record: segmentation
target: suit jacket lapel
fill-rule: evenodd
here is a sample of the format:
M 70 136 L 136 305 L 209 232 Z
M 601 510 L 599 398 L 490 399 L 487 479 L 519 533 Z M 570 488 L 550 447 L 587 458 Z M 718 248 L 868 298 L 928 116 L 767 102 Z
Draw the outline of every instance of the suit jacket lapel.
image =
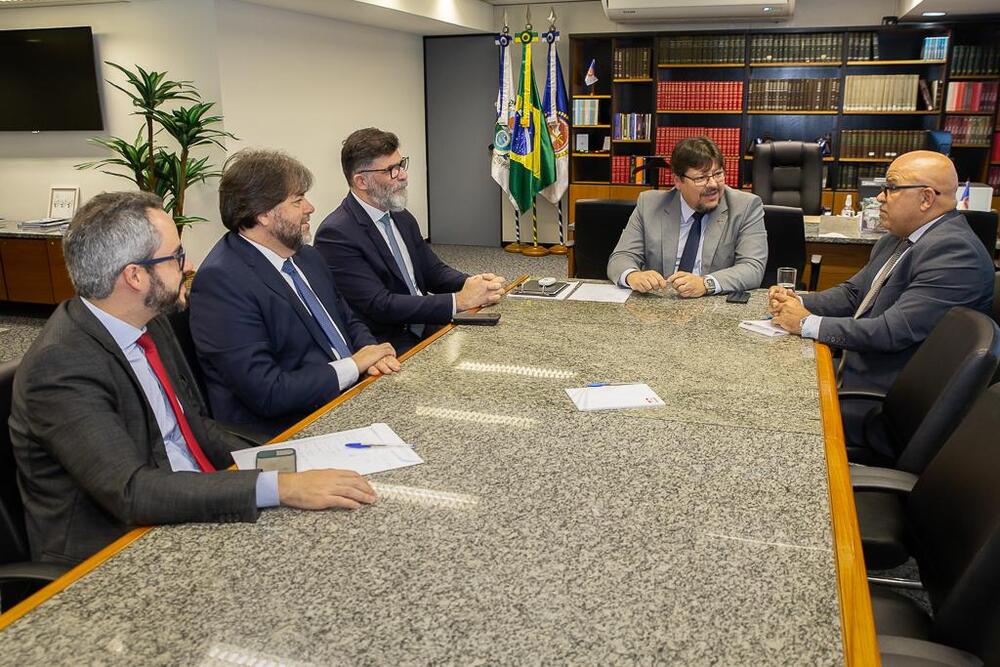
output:
M 677 252 L 680 233 L 680 226 L 683 220 L 680 202 L 681 194 L 675 188 L 666 200 L 665 205 L 665 224 L 661 225 L 661 255 L 663 259 L 662 273 L 665 278 L 672 274 L 678 258 Z M 647 265 L 646 269 L 652 268 Z
M 154 460 L 159 467 L 169 469 L 170 466 L 162 436 L 154 414 L 143 389 L 131 365 L 114 339 L 104 326 L 81 301 L 79 297 L 75 297 L 66 305 L 69 315 L 85 334 L 89 335 L 111 355 L 123 370 L 132 383 L 132 387 L 141 399 L 146 419 L 148 440 Z
M 376 228 L 375 223 L 353 195 L 349 193 L 346 198 L 349 209 L 354 217 L 357 224 L 361 226 L 375 250 L 381 258 L 383 263 L 390 272 L 405 286 L 406 282 L 384 238 Z
M 715 269 L 714 258 L 723 234 L 728 222 L 728 201 L 723 190 L 719 205 L 703 220 L 703 232 L 704 238 L 701 256 L 701 268 L 703 276 Z
M 250 268 L 252 273 L 260 278 L 265 285 L 279 296 L 287 301 L 299 318 L 313 339 L 327 354 L 332 360 L 336 359 L 329 342 L 318 323 L 289 285 L 260 252 L 237 234 L 230 231 L 227 235 L 231 247 Z

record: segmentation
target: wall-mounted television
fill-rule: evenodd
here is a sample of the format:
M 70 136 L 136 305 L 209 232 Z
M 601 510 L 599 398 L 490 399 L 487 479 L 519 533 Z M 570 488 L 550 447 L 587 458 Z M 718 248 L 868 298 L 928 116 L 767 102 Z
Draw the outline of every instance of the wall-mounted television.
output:
M 103 130 L 92 32 L 90 27 L 56 28 L 0 31 L 0 131 Z

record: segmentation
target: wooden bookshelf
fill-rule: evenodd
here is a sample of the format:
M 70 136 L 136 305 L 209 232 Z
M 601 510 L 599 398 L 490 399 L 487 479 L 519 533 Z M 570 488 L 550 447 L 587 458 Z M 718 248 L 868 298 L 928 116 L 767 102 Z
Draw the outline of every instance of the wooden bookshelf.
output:
M 843 111 L 841 115 L 864 115 L 883 116 L 926 115 L 937 115 L 941 113 L 939 110 L 923 110 L 921 111 Z
M 571 129 L 575 130 L 580 129 L 580 130 L 593 129 L 610 129 L 610 124 L 596 124 L 594 125 L 576 125 Z
M 749 110 L 746 114 L 753 115 L 837 115 L 839 111 L 833 110 Z
M 609 153 L 575 153 L 571 153 L 571 157 L 584 158 L 608 158 L 612 155 Z
M 657 109 L 656 113 L 661 114 L 679 114 L 702 115 L 741 115 L 743 111 L 701 110 L 661 110 Z
M 890 163 L 896 158 L 862 158 L 842 157 L 838 159 L 839 162 L 856 163 Z
M 846 66 L 891 66 L 914 65 L 943 65 L 948 62 L 944 60 L 876 60 L 872 61 L 847 61 Z
M 586 94 L 580 94 L 578 95 L 572 95 L 572 99 L 611 99 L 611 95 L 607 94 L 596 94 L 592 95 Z
M 611 80 L 614 83 L 649 83 L 653 81 L 653 79 L 648 77 L 646 78 L 620 78 Z
M 783 67 L 838 67 L 843 64 L 838 61 L 817 61 L 781 62 L 768 61 L 766 62 L 751 62 L 748 66 L 752 68 Z
M 721 69 L 744 68 L 746 64 L 742 63 L 661 63 L 657 65 L 657 69 Z

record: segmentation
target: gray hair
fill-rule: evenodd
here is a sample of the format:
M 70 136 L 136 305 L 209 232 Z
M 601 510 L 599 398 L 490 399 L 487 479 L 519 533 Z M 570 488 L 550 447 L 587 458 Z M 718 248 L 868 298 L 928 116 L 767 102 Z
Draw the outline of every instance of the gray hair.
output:
M 76 214 L 70 224 L 63 241 L 63 250 L 67 268 L 78 295 L 85 298 L 103 299 L 111 295 L 118 276 L 127 264 L 152 257 L 161 242 L 161 237 L 147 217 L 147 209 L 161 209 L 163 205 L 160 197 L 148 192 L 115 192 L 99 194 L 87 202 Z

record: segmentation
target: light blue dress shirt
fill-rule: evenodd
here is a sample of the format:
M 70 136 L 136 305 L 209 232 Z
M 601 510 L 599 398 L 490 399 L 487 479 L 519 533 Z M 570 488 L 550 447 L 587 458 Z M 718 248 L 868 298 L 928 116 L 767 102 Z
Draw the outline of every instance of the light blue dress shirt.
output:
M 678 270 L 680 260 L 690 232 L 693 226 L 695 209 L 689 206 L 683 196 L 679 196 L 682 218 L 680 226 L 677 250 L 672 274 Z M 702 276 L 702 252 L 706 234 L 705 224 L 711 212 L 706 212 L 702 221 L 702 228 L 696 258 L 691 273 Z M 623 272 L 618 281 L 619 285 L 624 288 L 630 288 L 626 281 L 627 276 L 639 269 L 632 268 Z M 717 281 L 712 283 L 717 287 L 710 294 L 718 293 Z M 707 278 L 712 276 L 703 276 Z
M 352 357 L 341 358 L 335 349 L 331 345 L 330 349 L 337 360 L 328 363 L 336 373 L 340 390 L 343 391 L 355 384 L 359 377 L 359 369 Z M 291 276 L 281 270 L 286 260 L 270 249 L 244 236 L 240 236 L 258 250 L 275 269 L 292 290 L 305 308 L 309 310 L 308 306 L 296 290 Z M 349 340 L 337 326 L 335 322 L 320 300 L 320 305 L 334 327 L 350 346 Z M 307 278 L 292 258 L 292 262 L 296 267 L 299 275 L 308 287 L 315 294 Z
M 155 418 L 163 439 L 169 462 L 173 471 L 187 471 L 200 473 L 201 469 L 187 445 L 165 392 L 150 365 L 143 350 L 136 342 L 147 328 L 138 329 L 104 311 L 85 299 L 80 299 L 95 316 L 113 338 L 129 363 L 141 387 Z M 256 503 L 258 508 L 270 507 L 279 505 L 277 471 L 259 473 L 256 484 Z
M 820 324 L 822 320 L 822 316 L 809 314 L 805 319 L 802 325 L 801 336 L 804 338 L 817 339 L 819 335 Z M 911 233 L 908 238 L 914 245 L 923 235 L 941 216 L 922 225 Z M 913 245 L 911 245 L 900 255 L 896 265 L 912 249 Z M 884 265 L 876 275 L 873 281 L 873 285 L 885 268 Z M 800 302 L 803 300 L 799 297 Z
M 390 227 L 400 249 L 403 261 L 412 284 L 418 295 L 423 295 L 418 286 L 415 275 L 412 262 L 407 248 L 390 213 Z M 379 222 L 387 212 L 372 206 L 355 195 L 352 190 L 351 195 L 362 207 L 372 220 L 375 228 L 380 234 L 391 252 L 391 245 L 385 230 Z M 456 296 L 452 294 L 453 307 L 452 312 L 453 318 L 457 311 L 457 305 Z

